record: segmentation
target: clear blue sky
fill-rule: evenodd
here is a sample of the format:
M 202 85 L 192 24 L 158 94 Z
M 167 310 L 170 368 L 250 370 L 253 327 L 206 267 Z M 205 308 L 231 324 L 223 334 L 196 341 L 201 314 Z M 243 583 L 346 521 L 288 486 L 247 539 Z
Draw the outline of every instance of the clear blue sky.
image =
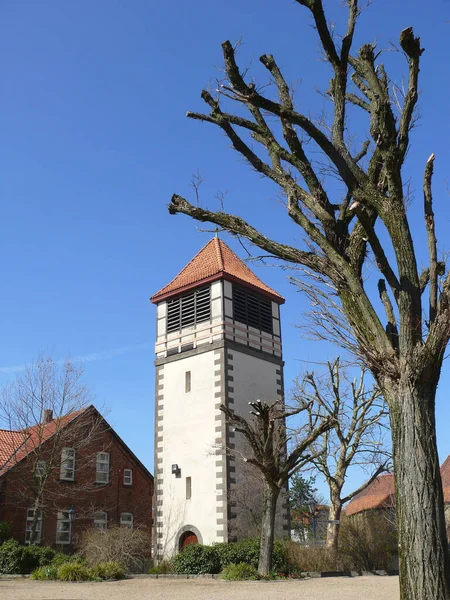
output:
M 287 223 L 273 187 L 257 177 L 228 147 L 222 135 L 211 126 L 185 119 L 185 110 L 204 110 L 199 91 L 216 77 L 221 63 L 220 42 L 244 40 L 239 56 L 242 64 L 252 63 L 256 76 L 264 75 L 257 59 L 261 53 L 273 53 L 290 81 L 301 80 L 297 99 L 303 112 L 318 115 L 324 102 L 312 89 L 325 86 L 329 75 L 316 54 L 317 42 L 306 10 L 290 0 L 245 0 L 176 2 L 89 0 L 2 0 L 0 7 L 0 134 L 1 194 L 0 245 L 3 262 L 1 299 L 0 384 L 8 379 L 14 368 L 32 360 L 39 352 L 85 358 L 86 379 L 97 395 L 98 403 L 110 406 L 109 422 L 150 469 L 153 465 L 153 353 L 155 311 L 148 298 L 175 275 L 211 235 L 199 231 L 189 218 L 169 216 L 166 207 L 172 193 L 193 194 L 188 182 L 198 169 L 205 179 L 201 199 L 212 206 L 215 192 L 228 190 L 227 207 L 249 217 L 256 210 L 255 223 L 270 235 L 300 245 L 301 235 Z M 447 49 L 450 32 L 450 1 L 438 0 L 430 4 L 413 0 L 377 0 L 361 17 L 357 41 L 378 41 L 382 49 L 397 41 L 400 30 L 413 24 L 425 47 L 421 75 L 421 121 L 415 131 L 407 169 L 415 199 L 410 211 L 418 242 L 424 248 L 421 184 L 424 163 L 432 151 L 436 153 L 435 197 L 440 250 L 448 250 L 450 199 L 445 185 L 448 162 L 450 80 Z M 287 297 L 283 318 L 287 385 L 302 368 L 302 362 L 334 357 L 336 349 L 302 339 L 296 327 L 306 306 L 280 270 L 256 267 L 259 276 Z M 438 429 L 441 460 L 449 453 L 447 389 L 450 380 L 446 363 L 438 396 Z M 339 19 L 341 2 L 329 0 L 330 15 Z M 229 244 L 243 256 L 240 246 Z

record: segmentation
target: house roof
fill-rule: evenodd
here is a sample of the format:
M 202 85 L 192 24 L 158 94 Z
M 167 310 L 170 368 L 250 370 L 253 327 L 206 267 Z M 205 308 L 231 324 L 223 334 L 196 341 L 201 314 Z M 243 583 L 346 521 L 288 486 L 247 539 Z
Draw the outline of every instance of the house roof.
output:
M 22 444 L 24 437 L 21 432 L 12 431 L 8 430 L 0 430 L 0 469 L 6 463 Z
M 441 474 L 442 483 L 444 496 L 444 503 L 450 503 L 450 454 L 441 466 L 440 470 Z
M 36 448 L 51 438 L 55 433 L 60 430 L 89 409 L 94 408 L 90 406 L 63 416 L 57 417 L 46 424 L 40 423 L 25 429 L 16 431 L 0 430 L 0 475 L 2 475 L 28 455 Z
M 382 508 L 389 508 L 394 506 L 395 483 L 393 474 L 384 474 L 375 479 L 370 485 L 352 499 L 350 503 L 346 506 L 345 511 L 348 516 L 367 510 Z
M 54 434 L 74 421 L 80 416 L 89 412 L 93 412 L 98 415 L 108 430 L 120 443 L 125 451 L 129 453 L 139 467 L 152 479 L 154 477 L 97 410 L 92 404 L 78 411 L 53 419 L 47 424 L 40 423 L 26 429 L 18 431 L 0 430 L 0 476 L 4 475 L 7 471 L 16 465 L 27 456 L 32 453 L 34 449 L 51 439 Z
M 284 298 L 260 280 L 230 248 L 220 239 L 216 237 L 208 242 L 178 274 L 171 282 L 152 296 L 151 301 L 156 303 L 195 287 L 202 283 L 210 282 L 220 279 L 225 279 L 242 284 L 268 296 L 273 300 L 280 304 L 284 303 Z
M 394 474 L 385 474 L 380 476 L 364 490 L 354 497 L 344 510 L 348 516 L 367 510 L 394 507 L 395 483 Z M 450 503 L 450 454 L 440 467 L 441 476 L 445 503 Z

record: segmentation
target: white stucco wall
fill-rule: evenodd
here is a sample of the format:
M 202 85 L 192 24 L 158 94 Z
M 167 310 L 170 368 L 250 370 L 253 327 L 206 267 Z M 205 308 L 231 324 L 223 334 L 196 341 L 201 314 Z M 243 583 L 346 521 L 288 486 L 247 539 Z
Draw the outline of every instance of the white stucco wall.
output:
M 162 486 L 163 536 L 159 541 L 164 547 L 163 554 L 171 557 L 178 549 L 176 544 L 181 526 L 192 525 L 201 533 L 203 543 L 208 544 L 217 541 L 216 458 L 214 452 L 216 417 L 218 412 L 215 406 L 215 378 L 214 351 L 209 351 L 164 365 L 164 401 L 162 425 L 163 429 L 163 442 L 157 456 L 163 456 L 163 482 Z M 185 392 L 185 371 L 191 371 L 191 392 Z M 186 500 L 186 477 L 191 477 L 192 487 L 191 499 Z M 182 473 L 177 477 L 171 473 L 171 465 L 177 463 Z

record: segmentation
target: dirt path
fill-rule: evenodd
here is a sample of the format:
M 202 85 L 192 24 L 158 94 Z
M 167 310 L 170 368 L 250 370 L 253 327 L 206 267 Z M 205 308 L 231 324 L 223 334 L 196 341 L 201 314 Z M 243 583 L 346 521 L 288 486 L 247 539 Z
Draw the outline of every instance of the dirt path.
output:
M 368 576 L 352 578 L 333 578 L 270 582 L 229 582 L 207 579 L 135 579 L 117 582 L 95 583 L 78 583 L 38 582 L 20 579 L 0 581 L 0 600 L 7 600 L 175 600 L 273 600 L 340 600 L 398 600 L 398 577 L 389 577 Z

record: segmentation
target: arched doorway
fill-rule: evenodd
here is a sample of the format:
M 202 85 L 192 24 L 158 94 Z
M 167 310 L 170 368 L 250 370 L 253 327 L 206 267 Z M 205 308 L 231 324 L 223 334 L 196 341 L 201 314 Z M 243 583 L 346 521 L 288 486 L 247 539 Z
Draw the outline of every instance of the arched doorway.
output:
M 199 542 L 197 535 L 193 532 L 189 530 L 190 531 L 186 531 L 180 536 L 179 543 L 179 551 L 181 551 L 187 546 L 193 544 L 198 544 Z

